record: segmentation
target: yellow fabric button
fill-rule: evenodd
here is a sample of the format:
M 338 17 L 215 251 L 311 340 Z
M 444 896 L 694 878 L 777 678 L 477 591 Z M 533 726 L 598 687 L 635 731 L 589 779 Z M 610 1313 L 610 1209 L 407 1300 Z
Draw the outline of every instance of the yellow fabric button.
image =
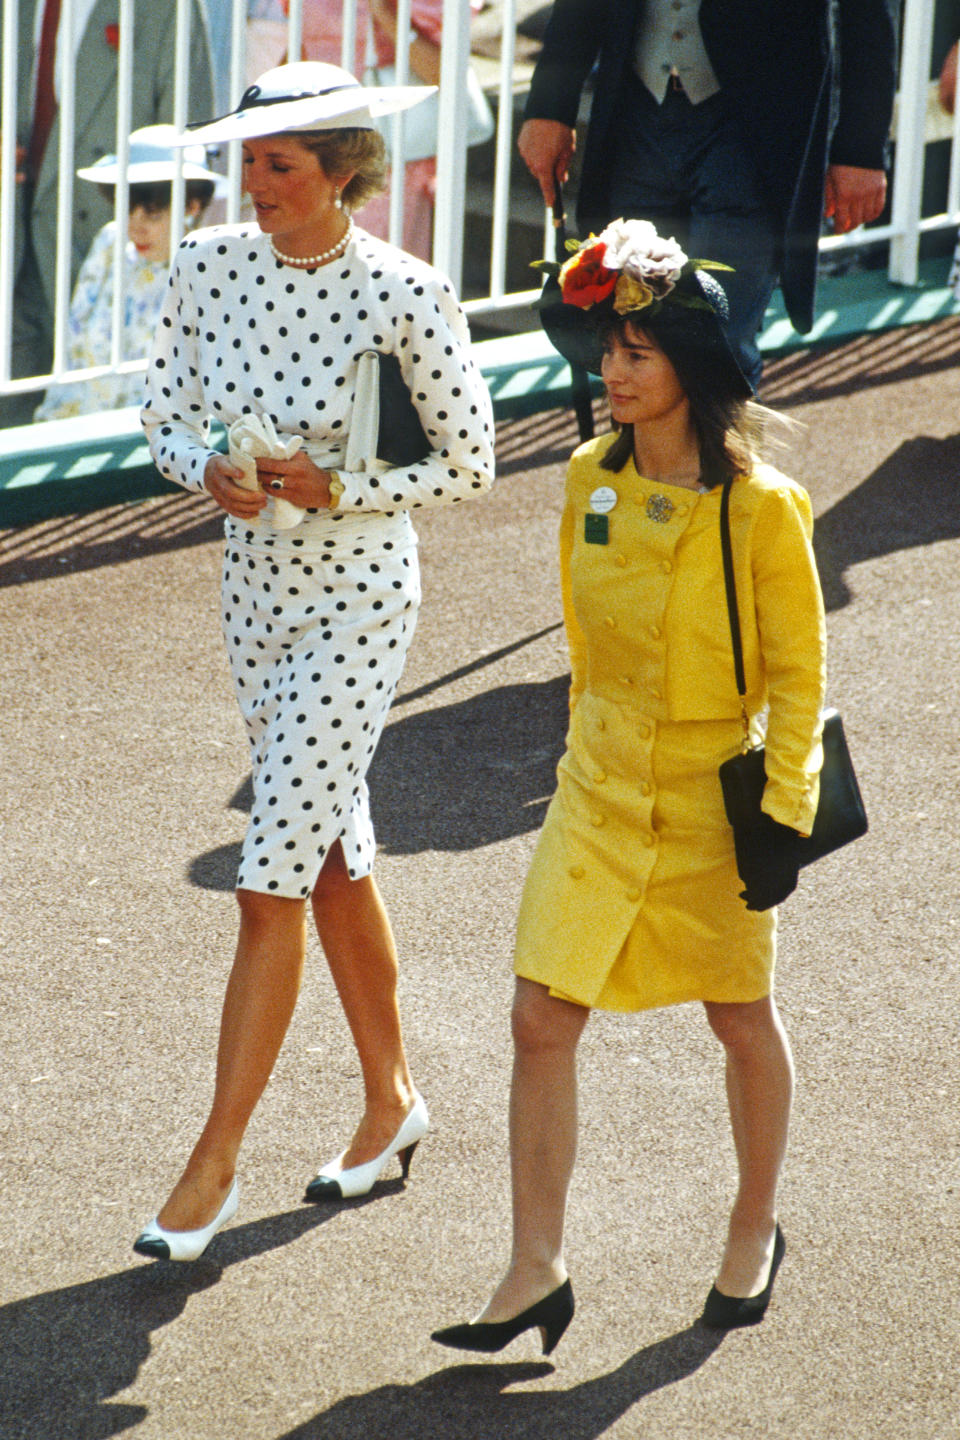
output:
M 597 770 L 594 774 L 594 782 L 597 784 L 602 784 L 606 781 L 607 777 L 606 773 L 601 770 Z
M 641 836 L 643 845 L 647 848 L 651 848 L 655 843 L 655 838 L 651 833 L 646 832 Z
M 594 827 L 601 827 L 605 822 L 605 816 L 598 812 L 591 815 L 591 822 Z
M 634 903 L 638 902 L 641 897 L 641 892 L 634 888 L 632 888 L 626 891 L 626 897 L 629 902 Z
M 598 731 L 604 731 L 606 727 L 605 721 L 602 717 L 597 719 L 596 727 Z
M 654 624 L 650 626 L 649 633 L 653 639 L 657 639 L 661 638 L 662 631 L 658 625 Z
M 649 689 L 649 693 L 653 698 L 658 700 L 663 697 L 659 688 L 655 686 L 651 686 Z
M 660 567 L 662 572 L 666 574 L 672 573 L 673 566 L 671 560 L 664 559 L 661 563 Z
M 621 568 L 625 568 L 627 563 L 626 557 L 622 554 L 617 554 L 614 558 L 616 565 Z
M 690 508 L 688 504 L 683 503 L 678 506 L 677 512 L 680 516 L 684 516 L 689 513 Z
M 622 684 L 629 687 L 634 685 L 634 681 L 633 677 L 629 676 L 621 676 L 620 679 Z
M 616 623 L 615 619 L 611 616 L 606 616 L 604 622 L 605 626 L 611 630 L 616 628 Z
M 569 867 L 568 873 L 572 879 L 577 879 L 582 878 L 585 873 L 585 868 L 581 865 L 574 865 Z
M 649 796 L 651 792 L 651 786 L 649 782 L 643 781 L 640 788 L 642 796 Z
M 638 733 L 642 739 L 646 739 L 650 738 L 651 732 L 650 724 L 642 723 L 638 727 Z

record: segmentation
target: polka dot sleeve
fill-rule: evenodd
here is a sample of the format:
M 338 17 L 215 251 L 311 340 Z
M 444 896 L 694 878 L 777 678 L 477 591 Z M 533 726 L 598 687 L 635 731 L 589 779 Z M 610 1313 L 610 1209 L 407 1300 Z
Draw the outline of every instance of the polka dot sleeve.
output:
M 164 477 L 194 492 L 203 493 L 205 465 L 216 451 L 208 445 L 210 421 L 200 377 L 197 341 L 197 322 L 192 284 L 183 272 L 180 254 L 172 270 L 154 339 L 145 385 L 146 399 L 140 417 L 154 462 Z
M 465 316 L 448 281 L 424 265 L 405 273 L 394 320 L 395 334 L 394 349 L 432 450 L 426 458 L 407 466 L 386 469 L 376 474 L 337 470 L 344 489 L 336 504 L 337 511 L 408 510 L 456 502 L 481 494 L 491 487 L 494 472 L 492 407 L 488 389 L 472 357 L 469 332 Z

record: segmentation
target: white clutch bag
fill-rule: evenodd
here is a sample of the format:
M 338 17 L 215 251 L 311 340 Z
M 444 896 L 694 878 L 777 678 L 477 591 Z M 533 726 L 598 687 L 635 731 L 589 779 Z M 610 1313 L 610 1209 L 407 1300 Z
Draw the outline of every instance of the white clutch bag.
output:
M 377 351 L 365 351 L 359 357 L 355 395 L 344 467 L 347 472 L 363 472 L 378 473 L 389 467 L 377 458 L 377 452 L 380 422 L 379 355 Z
M 236 482 L 243 488 L 256 491 L 260 487 L 257 477 L 256 458 L 274 458 L 291 459 L 301 447 L 303 438 L 299 435 L 280 440 L 270 415 L 244 415 L 235 420 L 228 429 L 229 459 L 244 473 L 244 478 Z M 297 525 L 304 517 L 304 510 L 277 496 L 269 496 L 267 505 L 258 518 L 263 518 L 276 529 L 289 529 Z

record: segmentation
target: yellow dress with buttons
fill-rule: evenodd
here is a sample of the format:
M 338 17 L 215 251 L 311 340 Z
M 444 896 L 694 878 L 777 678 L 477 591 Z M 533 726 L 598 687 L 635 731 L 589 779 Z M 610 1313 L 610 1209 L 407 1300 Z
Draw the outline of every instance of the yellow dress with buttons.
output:
M 741 898 L 732 835 L 724 813 L 717 767 L 740 748 L 742 730 L 724 589 L 720 543 L 720 488 L 704 493 L 648 481 L 630 462 L 619 472 L 604 471 L 597 463 L 612 440 L 607 435 L 578 448 L 570 464 L 561 529 L 561 579 L 572 676 L 570 725 L 558 780 L 525 886 L 517 927 L 516 974 L 548 986 L 553 994 L 592 1008 L 634 1010 L 694 1000 L 749 1002 L 770 993 L 775 960 L 776 911 L 749 912 Z M 769 466 L 760 466 L 732 485 L 730 519 L 751 725 L 765 711 L 768 779 L 762 807 L 777 820 L 808 834 L 816 812 L 825 675 L 824 607 L 811 544 L 812 511 L 805 491 Z

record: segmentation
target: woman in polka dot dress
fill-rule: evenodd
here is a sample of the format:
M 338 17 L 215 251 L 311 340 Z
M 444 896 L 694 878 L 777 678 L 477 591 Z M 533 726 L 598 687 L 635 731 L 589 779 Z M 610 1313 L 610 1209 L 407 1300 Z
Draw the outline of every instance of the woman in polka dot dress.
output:
M 492 484 L 492 419 L 488 393 L 471 357 L 467 324 L 449 283 L 432 268 L 354 227 L 348 215 L 382 185 L 385 151 L 371 119 L 424 97 L 420 87 L 370 91 L 337 66 L 304 61 L 266 72 L 232 113 L 192 134 L 193 144 L 242 139 L 245 182 L 258 224 L 214 228 L 187 239 L 177 257 L 149 371 L 143 421 L 155 462 L 165 476 L 197 492 L 206 491 L 227 514 L 221 613 L 235 685 L 252 750 L 254 801 L 237 880 L 241 930 L 224 1006 L 213 1106 L 196 1146 L 168 1201 L 135 1243 L 140 1254 L 195 1259 L 236 1209 L 235 1161 L 246 1125 L 271 1073 L 295 1005 L 304 957 L 306 909 L 309 905 L 359 1053 L 366 1110 L 348 1148 L 313 1179 L 306 1196 L 318 1200 L 365 1194 L 396 1154 L 404 1172 L 429 1120 L 406 1063 L 396 999 L 397 959 L 391 930 L 372 873 L 374 843 L 365 777 L 402 669 L 420 600 L 416 546 L 410 511 L 478 496 Z M 413 463 L 350 470 L 346 464 L 360 357 L 369 351 L 397 356 L 430 450 Z M 208 444 L 211 417 L 229 427 L 245 415 L 283 442 L 256 463 L 257 488 L 244 488 L 244 469 Z M 281 529 L 280 497 L 293 507 L 294 527 Z

